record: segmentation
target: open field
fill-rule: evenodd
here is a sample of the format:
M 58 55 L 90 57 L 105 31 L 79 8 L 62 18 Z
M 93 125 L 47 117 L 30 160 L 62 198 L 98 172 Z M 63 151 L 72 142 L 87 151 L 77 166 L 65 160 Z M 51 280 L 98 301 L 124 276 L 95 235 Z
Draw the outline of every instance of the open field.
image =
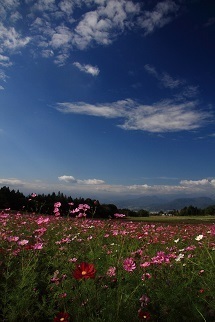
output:
M 194 224 L 203 223 L 215 223 L 215 216 L 151 216 L 147 217 L 127 217 L 127 220 L 138 221 L 151 223 L 155 222 L 160 223 L 190 223 Z
M 87 321 L 92 322 L 132 322 L 141 321 L 164 322 L 199 321 L 215 322 L 215 282 L 214 278 L 215 264 L 215 224 L 208 222 L 203 222 L 196 224 L 179 223 L 178 218 L 161 218 L 164 223 L 156 222 L 151 218 L 143 218 L 151 222 L 118 219 L 102 220 L 87 219 L 83 214 L 78 218 L 55 216 L 46 216 L 20 213 L 10 214 L 2 211 L 0 218 L 0 321 L 11 322 L 41 322 L 45 321 L 64 322 L 72 321 L 79 322 Z M 175 219 L 174 224 L 166 222 L 169 219 Z

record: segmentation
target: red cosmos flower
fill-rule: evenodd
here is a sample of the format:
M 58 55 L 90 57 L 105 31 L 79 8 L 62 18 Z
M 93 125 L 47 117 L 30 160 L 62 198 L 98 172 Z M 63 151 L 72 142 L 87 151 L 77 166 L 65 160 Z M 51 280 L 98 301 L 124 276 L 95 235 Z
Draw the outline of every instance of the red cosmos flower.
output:
M 145 320 L 146 321 L 150 320 L 150 313 L 148 311 L 144 311 L 141 309 L 139 309 L 138 312 L 138 316 L 141 320 Z
M 78 265 L 77 264 L 75 271 L 74 269 L 73 276 L 74 278 L 79 280 L 80 279 L 91 279 L 95 278 L 96 270 L 93 264 L 85 263 L 87 262 L 83 262 Z
M 53 321 L 54 322 L 69 322 L 69 314 L 64 312 L 61 312 L 57 314 Z

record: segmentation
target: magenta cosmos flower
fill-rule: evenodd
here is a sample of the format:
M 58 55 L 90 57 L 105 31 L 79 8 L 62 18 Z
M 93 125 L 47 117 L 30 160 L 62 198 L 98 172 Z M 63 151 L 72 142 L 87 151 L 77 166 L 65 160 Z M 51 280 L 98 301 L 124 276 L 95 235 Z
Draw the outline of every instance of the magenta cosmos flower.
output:
M 134 258 L 128 258 L 123 261 L 123 266 L 124 270 L 129 271 L 127 272 L 131 272 L 136 269 L 136 265 L 133 259 Z

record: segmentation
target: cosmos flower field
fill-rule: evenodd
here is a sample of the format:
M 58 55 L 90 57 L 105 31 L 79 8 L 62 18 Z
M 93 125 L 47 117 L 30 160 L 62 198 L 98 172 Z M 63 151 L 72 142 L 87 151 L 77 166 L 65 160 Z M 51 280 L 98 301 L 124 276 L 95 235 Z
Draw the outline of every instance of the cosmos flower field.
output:
M 65 321 L 73 321 L 77 322 L 90 321 L 124 322 L 129 321 L 215 321 L 215 224 L 169 224 L 134 222 L 126 220 L 119 215 L 114 219 L 101 220 L 97 219 L 87 219 L 83 205 L 79 208 L 80 214 L 63 217 L 58 214 L 55 206 L 55 215 L 45 216 L 33 214 L 10 213 L 5 210 L 0 213 L 0 321 L 14 322 L 19 321 Z

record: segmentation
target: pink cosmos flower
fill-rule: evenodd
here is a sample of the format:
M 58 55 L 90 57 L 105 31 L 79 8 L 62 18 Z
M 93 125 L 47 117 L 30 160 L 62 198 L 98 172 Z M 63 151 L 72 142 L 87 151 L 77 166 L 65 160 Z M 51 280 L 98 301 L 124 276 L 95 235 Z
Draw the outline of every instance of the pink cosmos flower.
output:
M 18 241 L 18 244 L 21 246 L 23 246 L 29 243 L 29 241 L 24 239 L 25 240 Z
M 86 213 L 80 213 L 75 217 L 79 218 L 86 217 Z
M 111 267 L 113 266 L 109 267 L 109 268 L 106 274 L 107 276 L 112 277 L 116 275 L 116 267 Z
M 34 250 L 41 250 L 43 247 L 43 243 L 36 243 L 33 247 Z
M 123 214 L 116 213 L 114 214 L 115 218 L 122 218 L 126 216 Z
M 69 259 L 69 262 L 76 262 L 77 260 L 77 258 L 73 258 Z
M 146 281 L 144 280 L 149 279 L 152 277 L 150 273 L 144 273 L 141 278 L 142 281 Z
M 56 202 L 54 205 L 55 208 L 57 208 L 61 207 L 61 202 Z
M 19 238 L 18 236 L 10 236 L 6 239 L 10 242 L 14 242 L 12 241 L 16 242 L 20 239 Z
M 123 261 L 123 266 L 124 270 L 129 271 L 127 272 L 131 272 L 136 269 L 136 265 L 133 259 L 134 258 L 128 258 Z
M 144 267 L 143 268 L 150 266 L 152 264 L 149 262 L 145 262 L 141 264 L 140 263 L 140 267 Z
M 148 305 L 150 301 L 149 297 L 147 295 L 143 294 L 139 300 L 141 303 L 141 307 L 144 307 Z
M 215 225 L 213 225 L 210 230 L 209 233 L 210 231 L 211 235 L 215 235 Z
M 76 214 L 75 213 L 79 212 L 79 208 L 74 208 L 76 209 L 70 210 L 71 215 L 72 214 Z
M 47 223 L 51 220 L 48 218 L 39 217 L 37 221 L 38 226 L 39 225 L 45 223 Z
M 78 205 L 79 210 L 88 211 L 86 210 L 90 209 L 90 206 L 87 204 L 79 204 L 79 207 Z

